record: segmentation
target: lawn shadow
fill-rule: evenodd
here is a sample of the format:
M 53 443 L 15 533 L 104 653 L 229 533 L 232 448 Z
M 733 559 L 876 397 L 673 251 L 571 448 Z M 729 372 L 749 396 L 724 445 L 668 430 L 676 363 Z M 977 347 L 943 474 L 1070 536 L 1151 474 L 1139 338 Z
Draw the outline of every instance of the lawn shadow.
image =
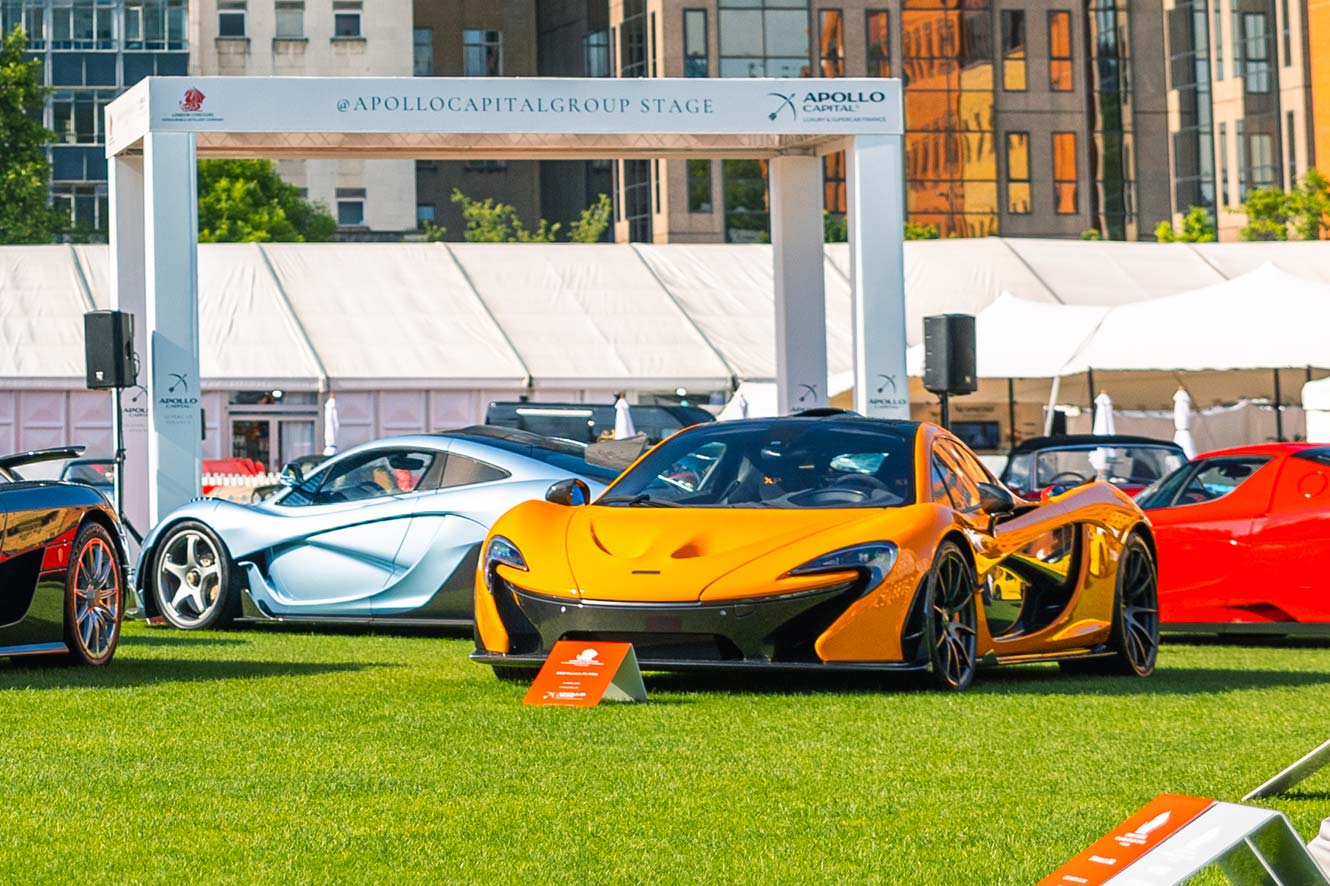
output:
M 1296 788 L 1285 793 L 1278 795 L 1278 799 L 1282 801 L 1301 801 L 1318 802 L 1330 800 L 1330 791 L 1325 790 L 1305 791 Z
M 1161 642 L 1168 646 L 1181 646 L 1231 648 L 1236 647 L 1330 649 L 1330 634 L 1324 635 L 1281 636 L 1271 635 L 1239 635 L 1235 634 L 1217 635 L 1165 634 Z
M 969 691 L 975 694 L 1066 696 L 1196 695 L 1235 690 L 1330 686 L 1330 673 L 1222 668 L 1162 668 L 1149 678 L 1109 676 L 1071 676 L 1049 666 L 982 668 Z M 658 673 L 646 677 L 648 687 L 654 691 L 781 695 L 825 693 L 911 693 L 931 688 L 927 673 L 834 673 L 774 672 Z
M 470 624 L 457 626 L 443 625 L 411 625 L 321 622 L 276 622 L 256 621 L 237 624 L 227 630 L 238 634 L 254 636 L 268 633 L 283 634 L 298 634 L 314 636 L 386 636 L 419 637 L 451 639 L 473 639 L 473 629 Z
M 46 666 L 39 658 L 13 660 L 0 666 L 0 692 L 16 690 L 56 688 L 138 688 L 155 684 L 280 677 L 295 678 L 337 673 L 350 673 L 376 668 L 397 667 L 393 664 L 369 662 L 302 662 L 254 660 L 134 659 L 117 660 L 102 668 Z
M 247 639 L 221 638 L 213 636 L 204 637 L 190 634 L 186 632 L 167 632 L 167 628 L 160 631 L 155 630 L 148 634 L 121 635 L 120 647 L 173 647 L 196 646 L 234 646 L 251 645 Z

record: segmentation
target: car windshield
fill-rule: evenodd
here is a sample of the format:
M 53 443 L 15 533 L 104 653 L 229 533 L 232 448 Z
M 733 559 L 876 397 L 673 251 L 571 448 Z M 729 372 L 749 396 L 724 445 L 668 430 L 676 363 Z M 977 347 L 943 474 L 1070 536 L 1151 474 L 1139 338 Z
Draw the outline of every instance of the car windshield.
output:
M 1083 446 L 1072 448 L 1042 450 L 1036 454 L 1034 488 L 1040 489 L 1055 484 L 1075 484 L 1098 477 L 1118 486 L 1145 486 L 1158 480 L 1184 464 L 1185 458 L 1179 451 L 1169 447 L 1132 444 L 1105 447 Z
M 595 504 L 606 506 L 676 506 L 722 508 L 858 508 L 897 506 L 914 502 L 914 428 L 875 424 L 861 420 L 778 419 L 767 421 L 742 421 L 707 425 L 671 438 L 652 450 Z
M 1135 499 L 1142 510 L 1202 503 L 1215 500 L 1229 494 L 1254 474 L 1271 459 L 1264 456 L 1229 456 L 1201 460 L 1187 465 L 1147 488 Z
M 547 437 L 518 430 L 484 426 L 473 426 L 449 433 L 543 462 L 566 471 L 606 483 L 618 476 L 617 470 L 587 462 L 586 457 L 586 444 L 570 440 Z

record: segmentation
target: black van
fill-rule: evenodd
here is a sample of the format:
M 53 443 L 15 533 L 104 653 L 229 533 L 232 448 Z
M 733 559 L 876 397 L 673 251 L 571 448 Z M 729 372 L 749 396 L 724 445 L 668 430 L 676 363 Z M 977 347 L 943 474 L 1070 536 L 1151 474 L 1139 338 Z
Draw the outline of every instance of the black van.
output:
M 588 443 L 612 437 L 615 424 L 615 407 L 611 404 L 585 404 L 497 401 L 489 403 L 485 421 L 487 425 L 518 429 L 541 435 Z M 630 413 L 635 430 L 646 435 L 650 443 L 654 444 L 685 427 L 714 420 L 713 415 L 700 407 L 672 405 L 630 405 Z

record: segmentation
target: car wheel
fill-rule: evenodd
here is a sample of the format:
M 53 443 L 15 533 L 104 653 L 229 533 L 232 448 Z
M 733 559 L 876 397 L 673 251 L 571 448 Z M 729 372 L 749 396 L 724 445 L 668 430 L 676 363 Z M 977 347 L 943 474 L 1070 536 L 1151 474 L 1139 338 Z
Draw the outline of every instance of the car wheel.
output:
M 154 594 L 159 613 L 174 627 L 187 630 L 216 628 L 227 625 L 239 614 L 240 594 L 233 581 L 235 569 L 220 539 L 204 524 L 187 520 L 172 528 L 158 546 L 154 562 Z
M 502 682 L 517 683 L 532 683 L 538 671 L 533 668 L 527 668 L 493 665 L 492 667 L 495 677 Z
M 98 666 L 107 664 L 113 658 L 118 642 L 123 610 L 123 576 L 114 541 L 103 526 L 91 522 L 79 532 L 75 539 L 66 576 L 64 623 L 64 637 L 68 651 L 66 660 L 73 664 Z
M 969 562 L 955 542 L 946 541 L 938 549 L 927 594 L 926 619 L 931 681 L 935 687 L 949 691 L 963 691 L 972 683 L 977 663 L 977 613 L 976 596 L 977 580 Z
M 1108 646 L 1112 654 L 1108 657 L 1084 661 L 1069 661 L 1062 664 L 1063 669 L 1071 673 L 1148 676 L 1154 671 L 1159 645 L 1159 630 L 1157 575 L 1154 557 L 1149 546 L 1139 534 L 1133 533 L 1127 539 L 1118 564 L 1113 616 Z

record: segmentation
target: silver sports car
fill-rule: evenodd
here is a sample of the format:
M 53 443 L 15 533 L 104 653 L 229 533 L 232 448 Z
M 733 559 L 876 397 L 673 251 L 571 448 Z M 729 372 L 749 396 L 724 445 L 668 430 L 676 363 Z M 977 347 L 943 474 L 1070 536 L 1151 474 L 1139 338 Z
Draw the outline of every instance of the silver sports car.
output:
M 137 573 L 145 614 L 184 629 L 213 628 L 237 619 L 414 624 L 469 624 L 472 618 L 472 584 L 480 546 L 494 520 L 521 501 L 561 494 L 575 497 L 599 494 L 618 471 L 587 462 L 583 446 L 519 431 L 481 426 L 448 432 L 381 439 L 342 452 L 303 477 L 296 470 L 283 477 L 286 489 L 260 504 L 240 504 L 214 499 L 197 499 L 172 512 L 144 540 Z

